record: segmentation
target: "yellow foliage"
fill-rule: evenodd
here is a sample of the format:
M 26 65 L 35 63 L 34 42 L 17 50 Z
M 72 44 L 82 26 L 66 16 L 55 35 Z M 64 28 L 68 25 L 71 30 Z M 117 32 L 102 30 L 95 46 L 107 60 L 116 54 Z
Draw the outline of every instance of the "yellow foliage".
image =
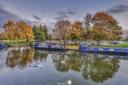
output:
M 34 40 L 34 36 L 32 31 L 32 27 L 31 26 L 26 24 L 26 23 L 22 21 L 20 22 L 16 22 L 16 23 L 12 21 L 8 21 L 4 26 L 5 30 L 5 37 L 4 35 L 5 39 L 12 40 L 20 39 L 23 40 L 28 40 L 26 41 L 30 40 Z

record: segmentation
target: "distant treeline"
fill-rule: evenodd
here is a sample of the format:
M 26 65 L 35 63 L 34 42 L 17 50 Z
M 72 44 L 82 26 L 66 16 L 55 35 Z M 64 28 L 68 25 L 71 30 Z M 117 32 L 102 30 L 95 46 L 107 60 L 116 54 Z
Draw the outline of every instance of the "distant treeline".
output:
M 19 40 L 34 41 L 43 41 L 47 39 L 48 39 L 48 31 L 46 26 L 41 26 L 43 25 L 35 26 L 37 25 L 31 26 L 29 25 L 23 21 L 18 22 L 8 21 L 9 22 L 5 23 L 3 29 L 4 27 L 4 33 L 3 31 L 0 35 L 0 39 L 3 40 Z
M 100 44 L 100 41 L 103 40 L 120 40 L 122 37 L 122 27 L 120 26 L 119 25 L 118 21 L 113 17 L 109 14 L 105 12 L 97 12 L 97 13 L 93 15 L 91 14 L 87 14 L 84 18 L 82 22 L 81 21 L 77 21 L 71 22 L 68 20 L 60 20 L 57 22 L 56 23 L 54 31 L 54 35 L 56 39 L 59 39 L 64 41 L 65 43 L 65 40 L 70 40 L 68 39 L 73 40 L 94 40 L 98 41 L 98 44 Z
M 66 40 L 75 40 L 73 41 L 82 40 L 94 40 L 98 41 L 98 43 L 102 40 L 120 40 L 122 37 L 122 27 L 120 26 L 119 25 L 118 21 L 112 16 L 109 14 L 105 12 L 98 12 L 93 15 L 91 14 L 87 14 L 83 19 L 83 21 L 72 21 L 72 22 L 66 19 L 60 20 L 58 20 L 55 24 L 55 25 L 52 36 L 48 35 L 48 31 L 47 26 L 43 25 L 45 26 L 40 25 L 38 26 L 31 26 L 27 24 L 23 21 L 18 22 L 8 21 L 8 22 L 4 24 L 4 32 L 0 34 L 0 39 L 7 40 L 17 40 L 36 41 L 44 41 L 51 38 L 55 40 L 63 40 L 64 43 L 64 45 Z

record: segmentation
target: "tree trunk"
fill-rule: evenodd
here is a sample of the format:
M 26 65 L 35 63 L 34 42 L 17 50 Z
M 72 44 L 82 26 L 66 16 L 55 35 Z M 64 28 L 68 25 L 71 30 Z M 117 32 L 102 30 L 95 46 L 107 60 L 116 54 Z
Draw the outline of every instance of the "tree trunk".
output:
M 75 41 L 75 45 L 78 43 L 76 42 L 78 41 L 74 40 Z
M 63 41 L 64 49 L 65 47 L 65 38 Z
M 97 41 L 98 46 L 100 46 L 100 40 Z
M 28 37 L 26 40 L 27 44 L 29 41 Z

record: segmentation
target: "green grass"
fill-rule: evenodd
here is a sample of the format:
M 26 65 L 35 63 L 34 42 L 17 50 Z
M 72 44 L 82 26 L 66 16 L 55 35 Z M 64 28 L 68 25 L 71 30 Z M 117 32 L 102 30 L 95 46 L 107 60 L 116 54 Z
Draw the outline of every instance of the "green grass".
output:
M 94 46 L 90 46 L 93 47 L 106 48 L 128 48 L 128 43 L 122 43 L 124 44 L 119 44 L 107 45 Z M 66 48 L 74 49 L 78 49 L 79 47 L 79 45 L 67 45 Z
M 113 48 L 128 48 L 128 43 L 122 43 L 124 44 L 119 44 L 111 45 L 107 45 L 95 46 L 92 47 L 100 47 L 103 48 L 101 47 L 108 48 L 106 47 Z
M 3 42 L 9 45 L 10 46 L 27 46 L 31 43 L 26 41 L 27 40 L 1 40 L 0 42 Z
M 25 40 L 1 40 L 0 42 L 2 42 L 6 43 L 11 46 L 27 46 L 32 42 L 28 42 Z M 124 44 L 120 44 L 106 45 L 94 46 L 90 46 L 93 47 L 106 48 L 128 48 L 128 43 L 122 43 Z M 75 45 L 74 44 L 70 44 L 66 46 L 66 48 L 75 49 L 79 49 L 79 44 Z

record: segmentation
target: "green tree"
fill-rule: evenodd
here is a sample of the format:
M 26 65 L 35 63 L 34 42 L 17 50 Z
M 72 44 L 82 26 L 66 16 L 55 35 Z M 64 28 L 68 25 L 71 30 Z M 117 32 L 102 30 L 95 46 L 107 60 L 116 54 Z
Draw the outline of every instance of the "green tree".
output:
M 45 41 L 48 37 L 48 30 L 46 26 L 38 25 L 40 26 L 33 26 L 33 31 L 35 38 L 36 41 Z

